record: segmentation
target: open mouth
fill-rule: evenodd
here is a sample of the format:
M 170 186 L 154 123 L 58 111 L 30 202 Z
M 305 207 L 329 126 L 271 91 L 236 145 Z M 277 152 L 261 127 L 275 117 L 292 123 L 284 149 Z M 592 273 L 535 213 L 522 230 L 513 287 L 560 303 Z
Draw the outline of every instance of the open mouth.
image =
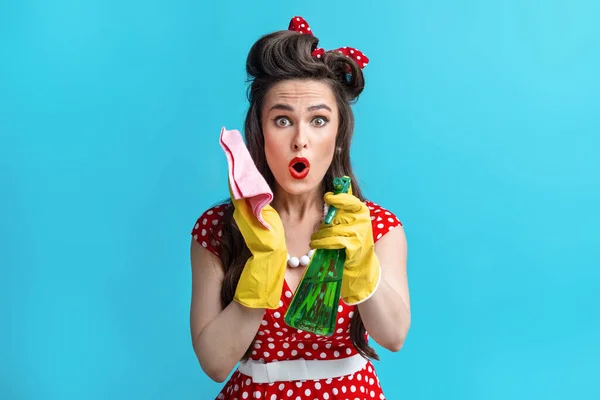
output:
M 310 170 L 310 165 L 309 161 L 305 158 L 296 157 L 290 162 L 289 167 L 289 171 L 293 178 L 298 179 L 304 179 L 308 174 Z

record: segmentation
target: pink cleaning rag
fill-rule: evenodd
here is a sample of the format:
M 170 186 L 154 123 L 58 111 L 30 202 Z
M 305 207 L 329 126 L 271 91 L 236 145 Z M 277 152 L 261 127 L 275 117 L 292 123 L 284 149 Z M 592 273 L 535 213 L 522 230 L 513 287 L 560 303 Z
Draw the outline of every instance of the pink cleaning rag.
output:
M 236 200 L 243 199 L 247 200 L 254 214 L 261 224 L 270 230 L 270 226 L 262 217 L 261 210 L 271 202 L 273 198 L 273 194 L 265 179 L 256 167 L 245 144 L 241 134 L 238 130 L 227 130 L 223 126 L 220 137 L 220 143 L 226 155 L 228 162 L 229 180 L 233 196 Z

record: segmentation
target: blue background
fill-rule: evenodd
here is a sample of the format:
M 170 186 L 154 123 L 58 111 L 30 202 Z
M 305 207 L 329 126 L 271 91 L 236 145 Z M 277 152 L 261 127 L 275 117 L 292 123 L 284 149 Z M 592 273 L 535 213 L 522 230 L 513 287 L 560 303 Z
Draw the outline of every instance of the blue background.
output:
M 600 399 L 600 297 L 600 211 L 600 48 L 599 1 L 311 1 L 293 2 L 115 1 L 0 1 L 0 6 L 0 317 L 0 399 L 211 399 L 221 387 L 203 375 L 191 347 L 188 318 L 190 294 L 189 233 L 200 213 L 227 195 L 225 158 L 217 142 L 220 127 L 241 129 L 246 109 L 244 63 L 248 49 L 260 35 L 286 27 L 292 15 L 305 16 L 326 49 L 349 45 L 363 50 L 372 60 L 365 70 L 368 86 L 355 108 L 357 121 L 352 159 L 366 195 L 395 212 L 404 223 L 408 239 L 413 324 L 404 348 L 397 354 L 377 348 L 383 358 L 376 366 L 389 399 Z

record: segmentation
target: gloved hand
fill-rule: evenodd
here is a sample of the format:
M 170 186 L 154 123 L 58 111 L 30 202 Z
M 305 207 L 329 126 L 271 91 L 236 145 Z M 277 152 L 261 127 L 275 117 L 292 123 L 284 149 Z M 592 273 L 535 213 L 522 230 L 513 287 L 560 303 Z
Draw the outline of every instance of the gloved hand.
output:
M 260 308 L 277 309 L 282 291 L 287 262 L 287 251 L 284 228 L 278 213 L 269 205 L 263 208 L 261 213 L 265 221 L 271 226 L 270 231 L 259 222 L 245 199 L 236 200 L 230 191 L 231 198 L 235 208 L 233 217 L 252 255 L 247 261 L 243 270 L 236 289 L 234 300 L 243 305 L 252 308 Z
M 346 260 L 342 282 L 341 293 L 342 300 L 347 304 L 352 305 L 360 303 L 366 300 L 377 290 L 381 277 L 381 271 L 379 259 L 375 253 L 370 212 L 367 206 L 351 193 L 351 188 L 348 194 L 341 193 L 336 195 L 330 192 L 325 194 L 324 199 L 326 203 L 337 208 L 337 213 L 333 220 L 331 225 L 322 224 L 317 232 L 312 235 L 310 245 L 312 249 L 346 249 Z

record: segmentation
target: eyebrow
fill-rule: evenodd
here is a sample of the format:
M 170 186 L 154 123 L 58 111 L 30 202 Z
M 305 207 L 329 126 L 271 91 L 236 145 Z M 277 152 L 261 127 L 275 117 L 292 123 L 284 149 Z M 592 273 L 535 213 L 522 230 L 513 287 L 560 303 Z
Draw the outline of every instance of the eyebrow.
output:
M 273 110 L 283 110 L 293 112 L 295 109 L 291 105 L 279 103 L 271 107 L 270 111 Z M 313 105 L 307 108 L 308 111 L 314 111 L 318 110 L 325 109 L 331 112 L 332 111 L 330 107 L 325 104 L 321 103 L 322 104 Z

